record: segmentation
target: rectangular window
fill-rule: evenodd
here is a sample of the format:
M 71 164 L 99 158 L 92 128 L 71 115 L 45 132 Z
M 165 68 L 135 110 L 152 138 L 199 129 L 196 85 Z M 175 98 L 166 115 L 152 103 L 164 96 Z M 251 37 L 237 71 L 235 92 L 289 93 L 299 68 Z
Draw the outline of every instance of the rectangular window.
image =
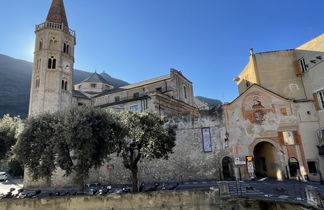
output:
M 135 98 L 139 98 L 139 93 L 137 92 L 138 93 L 134 93 L 133 96 Z
M 283 132 L 284 142 L 286 145 L 294 145 L 295 143 L 295 141 L 294 136 L 292 131 L 285 131 L 287 132 Z
M 202 130 L 202 135 L 203 147 L 203 151 L 206 152 L 212 152 L 212 145 L 211 141 L 210 128 L 204 128 L 200 129 Z
M 315 161 L 307 161 L 309 172 L 309 173 L 313 174 L 317 174 L 317 170 L 316 163 Z
M 91 88 L 96 88 L 97 85 L 95 84 L 91 84 Z
M 299 60 L 300 67 L 302 71 L 302 73 L 304 73 L 308 71 L 308 67 L 305 62 L 304 58 L 303 58 Z
M 119 102 L 120 101 L 120 97 L 118 96 L 115 97 L 115 102 Z
M 130 110 L 133 111 L 138 112 L 139 110 L 139 106 L 137 105 L 132 105 L 134 106 L 130 106 Z
M 158 87 L 160 88 L 156 88 L 157 93 L 158 92 L 162 92 L 162 87 Z

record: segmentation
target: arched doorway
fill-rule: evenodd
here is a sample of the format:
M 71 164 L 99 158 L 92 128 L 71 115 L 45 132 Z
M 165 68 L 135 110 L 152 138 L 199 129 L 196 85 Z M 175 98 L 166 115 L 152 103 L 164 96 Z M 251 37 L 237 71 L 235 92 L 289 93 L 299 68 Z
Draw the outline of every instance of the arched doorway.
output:
M 298 160 L 295 158 L 289 158 L 288 162 L 290 177 L 298 177 L 298 170 L 300 169 Z
M 259 142 L 254 148 L 254 152 L 253 150 L 254 156 L 255 170 L 255 174 L 258 178 L 267 177 L 277 178 L 278 169 L 277 165 L 278 166 L 277 162 L 278 158 L 276 154 L 276 149 L 273 144 L 272 144 L 268 142 Z
M 233 179 L 233 166 L 232 159 L 229 157 L 227 156 L 222 159 L 222 169 L 223 179 L 225 180 L 229 180 Z

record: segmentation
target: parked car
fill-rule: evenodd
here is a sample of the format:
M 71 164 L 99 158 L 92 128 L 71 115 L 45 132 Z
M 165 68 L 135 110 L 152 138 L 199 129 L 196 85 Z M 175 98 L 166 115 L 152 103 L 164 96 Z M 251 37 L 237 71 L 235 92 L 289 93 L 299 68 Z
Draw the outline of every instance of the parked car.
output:
M 6 181 L 8 178 L 7 174 L 5 173 L 7 172 L 0 172 L 0 181 Z

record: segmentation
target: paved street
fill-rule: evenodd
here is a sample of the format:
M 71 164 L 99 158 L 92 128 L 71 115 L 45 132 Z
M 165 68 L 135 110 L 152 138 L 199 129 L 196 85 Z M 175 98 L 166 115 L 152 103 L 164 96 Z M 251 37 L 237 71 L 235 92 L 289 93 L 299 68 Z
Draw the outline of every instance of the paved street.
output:
M 319 183 L 315 182 L 304 182 L 293 180 L 278 181 L 273 179 L 267 179 L 263 181 L 228 181 L 229 185 L 229 192 L 231 196 L 245 196 L 254 197 L 277 198 L 281 199 L 290 200 L 305 201 L 306 199 L 305 188 L 307 185 L 311 185 L 320 189 L 321 193 L 324 193 L 324 186 Z M 191 182 L 169 183 L 156 183 L 146 184 L 141 187 L 141 191 L 145 192 L 148 191 L 175 190 L 205 189 L 209 189 L 213 187 L 218 187 L 219 183 L 218 181 L 208 181 L 204 182 Z M 22 187 L 22 180 L 17 179 L 13 179 L 6 182 L 0 182 L 0 194 L 9 192 L 10 188 L 15 188 L 15 192 Z M 112 190 L 108 193 L 122 193 L 121 189 L 126 188 L 130 189 L 132 187 L 128 185 L 112 185 Z M 99 192 L 99 189 L 103 189 L 104 186 L 98 185 L 92 187 L 86 187 L 86 194 L 88 194 L 87 191 Z M 50 192 L 54 190 L 46 190 Z M 96 189 L 94 191 L 90 189 Z

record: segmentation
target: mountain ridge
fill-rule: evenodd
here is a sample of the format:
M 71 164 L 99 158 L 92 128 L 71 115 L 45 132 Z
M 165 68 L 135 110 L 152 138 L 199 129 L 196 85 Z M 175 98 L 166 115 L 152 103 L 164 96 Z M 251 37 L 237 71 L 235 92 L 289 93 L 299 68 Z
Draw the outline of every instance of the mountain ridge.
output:
M 23 118 L 27 117 L 29 104 L 29 100 L 31 80 L 32 73 L 33 63 L 24 60 L 18 59 L 2 54 L 0 54 L 0 83 L 2 88 L 0 90 L 0 118 L 5 114 L 9 114 L 13 116 L 19 115 Z M 73 84 L 77 84 L 89 76 L 93 72 L 89 72 L 75 69 L 73 76 Z M 122 80 L 112 77 L 106 73 L 101 73 L 102 76 L 112 85 L 116 87 L 124 86 L 130 84 Z

